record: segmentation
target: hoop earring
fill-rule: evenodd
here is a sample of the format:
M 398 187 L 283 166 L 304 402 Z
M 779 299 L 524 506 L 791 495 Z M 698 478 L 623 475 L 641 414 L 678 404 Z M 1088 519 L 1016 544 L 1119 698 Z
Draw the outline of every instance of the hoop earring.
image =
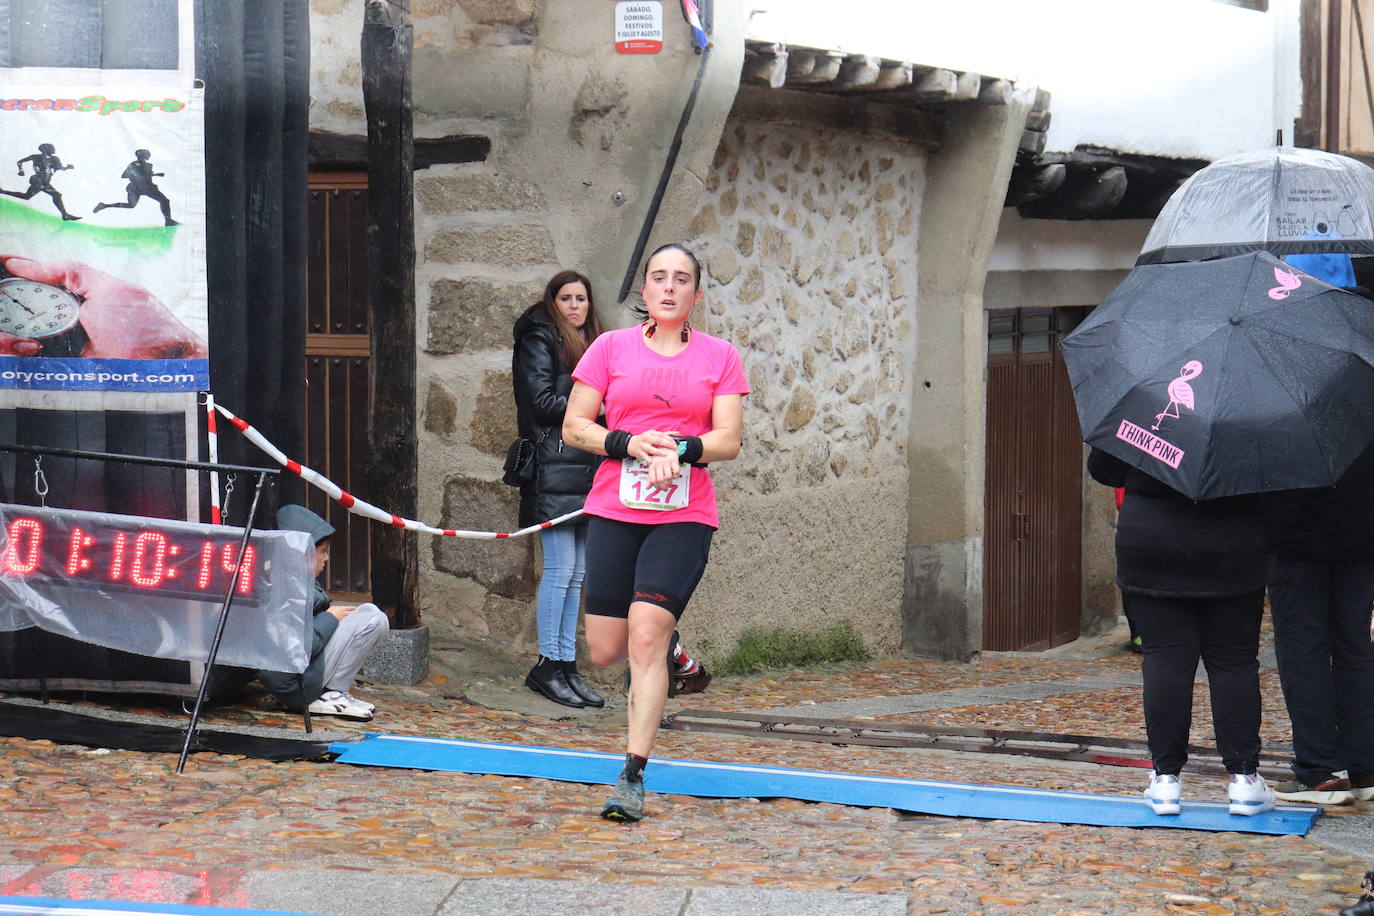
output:
M 645 332 L 645 338 L 652 338 L 657 330 L 657 326 L 656 321 L 652 321 Z
M 685 322 L 680 333 L 680 338 L 682 343 L 687 343 L 689 340 L 690 325 Z

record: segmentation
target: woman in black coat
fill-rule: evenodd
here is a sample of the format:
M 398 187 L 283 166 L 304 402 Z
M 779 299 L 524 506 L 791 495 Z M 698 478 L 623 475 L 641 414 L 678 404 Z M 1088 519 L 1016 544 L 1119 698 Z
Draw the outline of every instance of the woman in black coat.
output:
M 1154 772 L 1144 796 L 1157 814 L 1179 814 L 1181 791 L 1180 772 L 1187 759 L 1194 684 L 1199 657 L 1207 670 L 1216 743 L 1231 780 L 1228 790 L 1230 814 L 1254 815 L 1274 808 L 1274 794 L 1257 772 L 1261 705 L 1258 675 L 1258 648 L 1267 565 L 1262 509 L 1257 497 L 1243 496 L 1195 502 L 1143 472 L 1094 447 L 1088 459 L 1089 474 L 1102 485 L 1126 489 L 1117 522 L 1116 557 L 1118 588 L 1128 597 L 1141 639 L 1144 717 Z
M 519 434 L 536 443 L 534 480 L 521 489 L 519 525 L 525 527 L 581 509 L 601 458 L 564 444 L 560 432 L 572 380 L 571 371 L 592 340 L 604 330 L 595 312 L 590 281 L 582 274 L 567 269 L 551 277 L 542 299 L 524 311 L 515 323 L 512 370 Z M 585 567 L 586 521 L 582 518 L 540 531 L 543 565 L 536 601 L 537 623 L 540 657 L 525 679 L 528 687 L 554 701 L 570 707 L 603 706 L 604 699 L 584 683 L 575 666 L 576 633 Z

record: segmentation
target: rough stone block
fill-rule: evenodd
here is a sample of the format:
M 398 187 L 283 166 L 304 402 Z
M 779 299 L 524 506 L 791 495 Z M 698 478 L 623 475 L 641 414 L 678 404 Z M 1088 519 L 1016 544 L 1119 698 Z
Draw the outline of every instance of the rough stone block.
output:
M 473 263 L 492 264 L 507 267 L 526 267 L 533 264 L 555 264 L 557 260 L 550 234 L 544 226 L 536 224 L 524 224 L 489 227 L 465 226 L 436 234 L 425 247 L 425 260 L 446 263 Z
M 530 81 L 530 67 L 533 56 L 528 47 L 475 47 L 460 51 L 436 46 L 415 48 L 412 65 L 413 103 L 417 118 L 491 118 L 520 115 L 525 110 Z
M 533 539 L 472 540 L 440 537 L 432 539 L 434 563 L 438 570 L 462 578 L 472 579 L 493 594 L 514 597 L 526 597 L 534 594 Z M 487 481 L 455 476 L 445 483 L 441 527 L 471 530 L 508 531 L 515 527 L 518 511 L 518 490 L 497 481 Z
M 487 373 L 484 377 L 476 397 L 471 426 L 471 445 L 484 453 L 503 458 L 509 446 L 518 433 L 510 371 L 501 370 Z
M 534 212 L 543 211 L 545 204 L 537 186 L 530 183 L 484 172 L 417 178 L 415 190 L 420 204 L 431 213 L 475 212 L 484 211 L 515 211 Z
M 432 381 L 428 387 L 423 412 L 423 425 L 427 431 L 442 435 L 452 434 L 455 426 L 457 410 L 457 399 L 442 385 Z
M 430 292 L 426 351 L 438 354 L 468 353 L 493 349 L 508 349 L 512 346 L 511 331 L 516 316 L 544 293 L 542 283 L 505 284 L 470 278 L 461 280 L 439 279 L 432 284 Z
M 377 647 L 364 665 L 362 672 L 364 678 L 379 683 L 411 686 L 422 681 L 429 671 L 429 627 L 422 626 L 411 629 L 392 629 Z
M 535 0 L 457 0 L 464 12 L 475 22 L 486 24 L 517 24 L 533 18 L 535 14 Z

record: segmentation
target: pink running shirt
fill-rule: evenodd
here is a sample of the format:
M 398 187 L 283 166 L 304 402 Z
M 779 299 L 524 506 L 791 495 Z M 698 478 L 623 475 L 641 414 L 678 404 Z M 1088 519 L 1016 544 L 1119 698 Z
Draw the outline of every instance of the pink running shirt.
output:
M 654 353 L 643 339 L 641 326 L 606 332 L 593 341 L 573 372 L 574 379 L 602 392 L 607 429 L 623 429 L 634 435 L 648 430 L 675 431 L 684 436 L 699 436 L 709 431 L 714 397 L 724 395 L 747 395 L 750 391 L 738 352 L 729 342 L 692 329 L 688 346 L 673 358 Z M 584 507 L 588 515 L 643 524 L 697 522 L 719 528 L 714 486 L 708 469 L 693 467 L 690 472 L 690 498 L 686 507 L 668 511 L 629 508 L 619 501 L 620 461 L 607 459 L 600 465 Z

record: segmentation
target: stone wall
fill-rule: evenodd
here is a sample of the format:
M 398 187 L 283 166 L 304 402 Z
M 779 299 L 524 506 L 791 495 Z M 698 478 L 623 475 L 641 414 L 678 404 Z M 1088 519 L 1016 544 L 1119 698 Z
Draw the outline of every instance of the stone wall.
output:
M 515 317 L 538 297 L 548 276 L 568 266 L 591 276 L 599 309 L 614 327 L 630 320 L 614 300 L 700 59 L 690 48 L 685 25 L 665 2 L 665 48 L 657 55 L 619 55 L 613 49 L 613 4 L 602 0 L 412 0 L 414 132 L 417 139 L 476 134 L 491 140 L 491 152 L 484 162 L 434 165 L 416 172 L 417 318 L 420 518 L 445 527 L 508 531 L 516 525 L 517 493 L 499 482 L 501 460 L 516 431 L 510 378 L 511 330 Z M 420 544 L 419 595 L 421 615 L 441 647 L 446 640 L 477 641 L 517 656 L 533 649 L 533 607 L 537 538 L 492 542 L 433 538 Z M 678 238 L 686 232 L 737 86 L 743 52 L 743 5 L 715 3 L 715 44 L 677 166 L 656 224 L 657 238 Z M 357 136 L 366 134 L 358 48 L 363 8 L 356 0 L 312 0 L 312 129 Z
M 744 448 L 739 460 L 715 468 L 723 522 L 713 547 L 711 563 L 683 627 L 690 639 L 723 649 L 747 626 L 821 627 L 848 617 L 876 653 L 896 651 L 900 641 L 900 611 L 906 529 L 907 443 L 915 345 L 916 235 L 924 182 L 924 155 L 895 139 L 733 116 L 726 127 L 686 242 L 704 260 L 706 297 L 696 323 L 738 345 L 754 392 L 746 399 Z

